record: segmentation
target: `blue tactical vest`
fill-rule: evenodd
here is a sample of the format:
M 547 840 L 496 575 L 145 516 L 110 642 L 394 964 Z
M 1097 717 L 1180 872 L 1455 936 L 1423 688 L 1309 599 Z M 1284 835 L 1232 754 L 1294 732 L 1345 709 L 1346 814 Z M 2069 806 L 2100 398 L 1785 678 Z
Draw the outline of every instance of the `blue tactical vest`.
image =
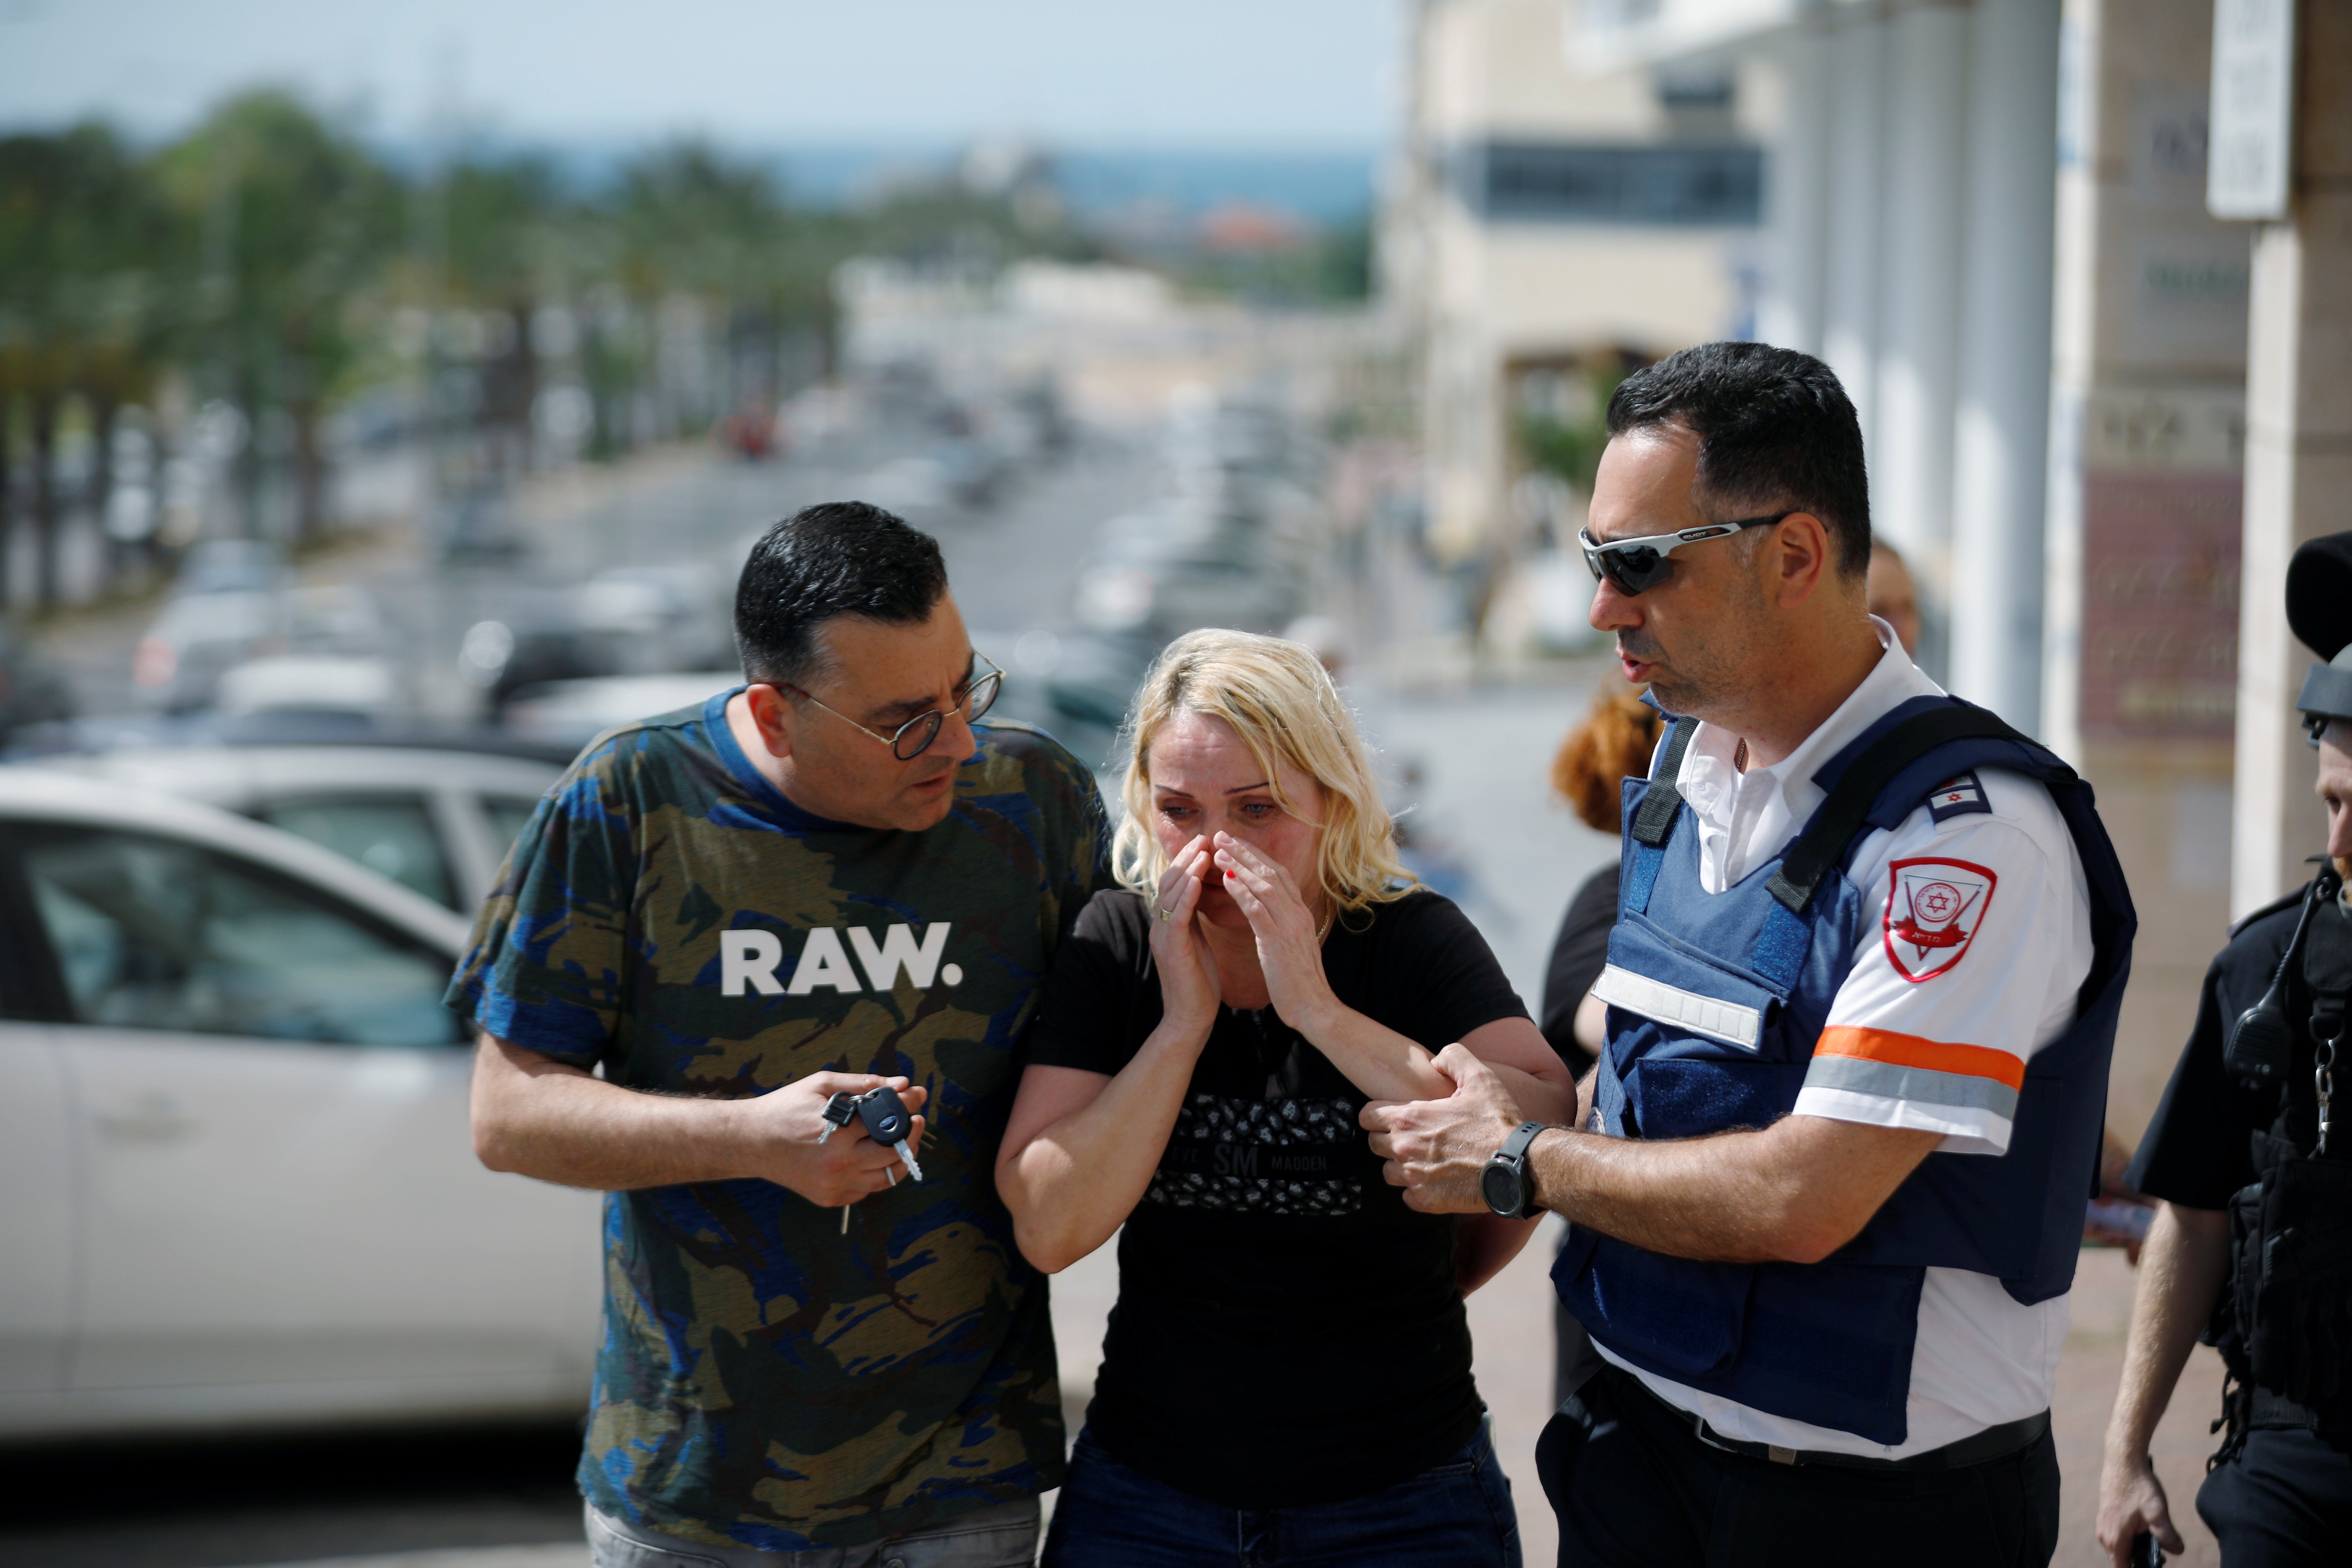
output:
M 1925 1268 L 1943 1266 L 1994 1275 L 2021 1304 L 2044 1300 L 2071 1288 L 2087 1195 L 2095 1191 L 2110 1055 L 2137 922 L 2127 889 L 2086 784 L 2056 757 L 1984 710 L 1953 698 L 1922 697 L 1900 704 L 1814 773 L 1829 798 L 1780 855 L 1718 895 L 1701 889 L 1697 826 L 1674 783 L 1696 721 L 1676 719 L 1652 780 L 1626 780 L 1620 910 L 1608 944 L 1615 994 L 1632 994 L 1640 1007 L 1612 1004 L 1593 1105 L 1609 1135 L 1662 1140 L 1764 1126 L 1792 1110 L 1835 994 L 1850 970 L 1863 921 L 1877 916 L 1847 876 L 1855 847 L 1872 828 L 1893 829 L 1942 785 L 1976 768 L 2006 768 L 2045 784 L 2074 837 L 2089 885 L 2094 956 L 2071 1027 L 2028 1060 L 2021 1091 L 1986 1080 L 1987 1103 L 2010 1111 L 2013 1135 L 2004 1156 L 1931 1153 L 1849 1244 L 1818 1264 L 1713 1265 L 1664 1256 L 1575 1226 L 1552 1273 L 1563 1302 L 1601 1344 L 1638 1368 L 1754 1408 L 1894 1446 L 1906 1440 L 1907 1393 Z

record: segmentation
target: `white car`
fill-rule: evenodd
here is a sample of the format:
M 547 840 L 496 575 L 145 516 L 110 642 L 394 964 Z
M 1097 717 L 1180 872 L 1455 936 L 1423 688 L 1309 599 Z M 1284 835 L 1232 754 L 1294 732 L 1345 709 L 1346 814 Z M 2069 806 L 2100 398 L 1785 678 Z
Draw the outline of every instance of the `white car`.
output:
M 583 747 L 603 731 L 709 700 L 709 697 L 744 684 L 740 671 L 723 669 L 670 674 L 586 678 L 549 682 L 521 690 L 502 715 L 507 731 L 521 740 L 551 746 Z
M 486 897 L 508 852 L 541 795 L 563 771 L 549 762 L 476 752 L 362 744 L 142 746 L 41 757 L 26 766 L 64 770 L 199 801 L 266 822 L 346 856 L 452 910 L 470 915 Z
M 0 897 L 11 938 L 0 950 L 0 1437 L 582 1412 L 597 1342 L 601 1269 L 598 1195 L 490 1173 L 475 1161 L 467 1121 L 469 1049 L 440 996 L 467 930 L 460 915 L 311 843 L 213 807 L 47 769 L 0 768 Z

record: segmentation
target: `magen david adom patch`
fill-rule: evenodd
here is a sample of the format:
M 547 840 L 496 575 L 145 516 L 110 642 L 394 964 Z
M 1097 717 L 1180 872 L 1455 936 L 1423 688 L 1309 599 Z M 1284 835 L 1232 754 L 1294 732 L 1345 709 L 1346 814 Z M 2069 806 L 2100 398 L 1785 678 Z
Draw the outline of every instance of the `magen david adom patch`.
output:
M 1950 972 L 1961 962 L 1984 918 L 1997 885 L 1997 873 L 1979 865 L 1953 859 L 1920 858 L 1890 862 L 1888 900 L 1883 921 L 1886 952 L 1897 973 L 1915 984 Z

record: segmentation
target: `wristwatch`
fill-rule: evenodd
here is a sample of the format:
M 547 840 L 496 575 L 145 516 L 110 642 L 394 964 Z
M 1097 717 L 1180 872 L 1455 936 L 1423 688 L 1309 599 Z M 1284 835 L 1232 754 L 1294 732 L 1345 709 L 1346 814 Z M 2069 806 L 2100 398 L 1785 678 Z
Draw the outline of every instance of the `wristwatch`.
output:
M 1538 1134 L 1548 1129 L 1546 1123 L 1528 1120 L 1515 1129 L 1484 1167 L 1480 1181 L 1482 1195 L 1493 1213 L 1510 1219 L 1526 1219 L 1533 1215 L 1534 1184 L 1527 1166 L 1526 1152 Z

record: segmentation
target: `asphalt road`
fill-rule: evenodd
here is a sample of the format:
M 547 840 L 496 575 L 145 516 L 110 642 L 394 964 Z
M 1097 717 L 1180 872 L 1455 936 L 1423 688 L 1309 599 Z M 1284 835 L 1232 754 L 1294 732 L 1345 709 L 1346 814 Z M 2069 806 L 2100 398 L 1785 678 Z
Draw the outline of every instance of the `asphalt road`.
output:
M 579 1540 L 581 1505 L 571 1478 L 579 1452 L 576 1425 L 416 1431 L 242 1439 L 205 1435 L 153 1442 L 53 1447 L 7 1455 L 11 1502 L 0 1522 L 0 1561 L 14 1568 L 213 1568 L 457 1548 Z

